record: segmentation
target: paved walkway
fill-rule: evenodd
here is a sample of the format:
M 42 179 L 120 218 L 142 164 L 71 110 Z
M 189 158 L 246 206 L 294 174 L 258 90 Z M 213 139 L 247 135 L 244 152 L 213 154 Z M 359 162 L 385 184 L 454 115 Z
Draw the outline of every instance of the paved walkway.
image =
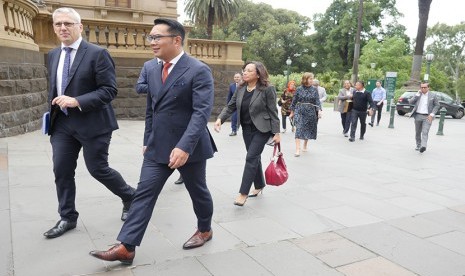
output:
M 189 197 L 183 185 L 173 185 L 179 174 L 174 173 L 163 190 L 142 244 L 131 267 L 100 261 L 89 256 L 88 251 L 95 249 L 105 249 L 114 242 L 122 223 L 120 219 L 121 202 L 90 176 L 80 158 L 77 171 L 77 205 L 80 215 L 77 228 L 56 239 L 47 240 L 41 235 L 57 221 L 57 203 L 53 181 L 51 149 L 48 139 L 38 131 L 15 137 L 0 139 L 0 275 L 30 276 L 35 275 L 138 275 L 229 275 L 233 276 L 264 275 L 329 275 L 370 276 L 386 275 L 465 276 L 465 216 L 464 155 L 465 120 L 446 119 L 444 136 L 437 136 L 438 119 L 433 123 L 428 149 L 423 155 L 414 150 L 414 119 L 396 116 L 395 129 L 388 129 L 389 114 L 384 113 L 380 127 L 367 128 L 366 140 L 352 143 L 342 136 L 338 113 L 328 108 L 319 124 L 318 140 L 310 142 L 309 151 L 297 158 L 293 156 L 294 150 L 293 133 L 283 134 L 283 151 L 290 173 L 289 182 L 280 187 L 267 187 L 261 197 L 249 199 L 243 208 L 232 205 L 238 190 L 244 163 L 245 150 L 241 136 L 229 137 L 229 125 L 225 124 L 221 133 L 213 135 L 220 151 L 208 163 L 207 175 L 215 206 L 213 226 L 214 239 L 203 247 L 188 251 L 182 250 L 182 244 L 195 230 L 196 224 Z M 136 186 L 142 160 L 141 151 L 143 121 L 120 121 L 120 129 L 114 133 L 110 151 L 110 165 L 121 172 L 129 183 Z M 264 164 L 268 163 L 272 147 L 266 147 L 263 157 Z

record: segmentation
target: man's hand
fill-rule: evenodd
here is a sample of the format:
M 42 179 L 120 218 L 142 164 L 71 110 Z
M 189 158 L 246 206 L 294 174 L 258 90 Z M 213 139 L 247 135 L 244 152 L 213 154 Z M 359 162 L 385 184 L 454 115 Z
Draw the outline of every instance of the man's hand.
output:
M 61 109 L 68 108 L 74 108 L 79 106 L 79 103 L 75 98 L 63 95 L 57 97 L 52 100 L 52 105 L 58 105 Z
M 430 121 L 430 124 L 433 120 L 433 116 L 429 115 L 428 115 L 427 119 L 429 123 Z
M 174 148 L 171 153 L 170 156 L 170 163 L 167 165 L 172 169 L 176 169 L 184 165 L 186 162 L 189 156 L 189 154 L 178 148 Z

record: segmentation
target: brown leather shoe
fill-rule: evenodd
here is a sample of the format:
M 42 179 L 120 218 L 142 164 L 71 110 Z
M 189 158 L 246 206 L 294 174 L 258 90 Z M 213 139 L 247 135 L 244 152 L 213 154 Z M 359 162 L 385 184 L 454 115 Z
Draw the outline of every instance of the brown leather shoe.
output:
M 212 230 L 211 230 L 207 232 L 200 232 L 198 229 L 191 238 L 183 245 L 183 249 L 189 249 L 196 248 L 202 246 L 208 241 L 212 239 Z
M 89 252 L 90 255 L 96 258 L 106 261 L 120 261 L 122 264 L 127 265 L 131 265 L 135 256 L 135 251 L 131 252 L 129 252 L 123 244 L 117 244 L 112 247 L 106 251 L 93 251 Z

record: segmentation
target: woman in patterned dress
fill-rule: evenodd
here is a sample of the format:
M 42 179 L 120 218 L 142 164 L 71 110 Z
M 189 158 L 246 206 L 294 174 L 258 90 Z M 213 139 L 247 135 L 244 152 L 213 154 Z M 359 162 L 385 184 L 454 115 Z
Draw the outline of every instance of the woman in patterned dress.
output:
M 300 140 L 304 140 L 303 151 L 307 151 L 307 144 L 309 139 L 316 140 L 317 136 L 317 118 L 321 118 L 322 113 L 322 109 L 317 89 L 312 85 L 314 76 L 312 73 L 307 72 L 303 74 L 301 84 L 297 89 L 290 107 L 291 113 L 289 117 L 294 119 L 294 123 L 296 127 L 295 138 L 296 148 L 295 157 L 300 156 Z
M 296 85 L 295 81 L 291 80 L 288 84 L 286 89 L 282 94 L 278 103 L 278 104 L 281 103 L 282 127 L 282 133 L 286 133 L 286 118 L 289 117 L 290 113 L 290 106 L 292 102 L 292 99 L 296 90 Z M 291 128 L 293 133 L 295 130 L 294 123 L 292 119 L 290 119 Z

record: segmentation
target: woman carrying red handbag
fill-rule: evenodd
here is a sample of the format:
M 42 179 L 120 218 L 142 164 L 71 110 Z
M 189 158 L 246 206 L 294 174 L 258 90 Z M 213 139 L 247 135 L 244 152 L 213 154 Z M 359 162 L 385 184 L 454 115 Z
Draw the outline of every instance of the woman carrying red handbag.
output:
M 280 130 L 275 88 L 269 84 L 268 72 L 263 64 L 259 62 L 254 61 L 246 63 L 243 69 L 243 84 L 238 88 L 229 102 L 223 109 L 215 123 L 215 131 L 219 132 L 221 128 L 221 124 L 237 110 L 238 120 L 241 124 L 243 137 L 247 152 L 245 164 L 239 194 L 234 202 L 235 205 L 242 206 L 244 205 L 248 197 L 256 197 L 266 185 L 265 183 L 261 161 L 261 154 L 267 142 L 271 136 L 275 143 L 280 143 Z M 255 189 L 248 195 L 253 182 Z

